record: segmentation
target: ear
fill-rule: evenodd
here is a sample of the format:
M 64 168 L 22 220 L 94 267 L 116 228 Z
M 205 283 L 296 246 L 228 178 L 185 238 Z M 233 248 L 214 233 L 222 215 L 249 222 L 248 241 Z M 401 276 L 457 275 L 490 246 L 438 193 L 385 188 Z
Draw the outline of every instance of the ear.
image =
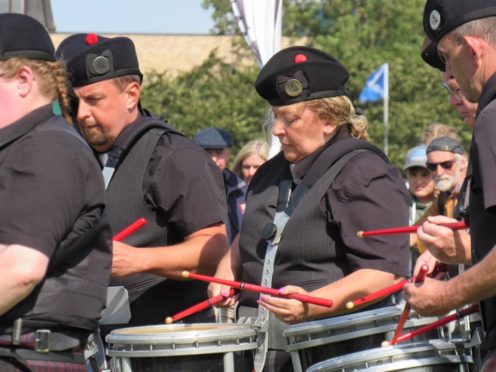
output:
M 482 57 L 483 57 L 486 50 L 487 45 L 488 45 L 486 41 L 483 39 L 479 37 L 475 36 L 464 36 L 462 39 L 462 43 L 464 43 L 469 49 L 469 51 L 475 62 L 478 63 Z
M 333 122 L 326 120 L 324 124 L 323 130 L 326 137 L 332 136 L 335 132 L 337 128 L 337 125 Z
M 36 79 L 31 68 L 27 66 L 21 66 L 15 74 L 14 78 L 17 84 L 17 91 L 20 97 L 24 98 L 28 96 L 33 89 L 33 84 Z
M 127 99 L 126 106 L 127 110 L 131 112 L 132 111 L 138 106 L 139 98 L 140 98 L 141 88 L 140 84 L 136 82 L 133 82 L 128 85 L 126 89 Z

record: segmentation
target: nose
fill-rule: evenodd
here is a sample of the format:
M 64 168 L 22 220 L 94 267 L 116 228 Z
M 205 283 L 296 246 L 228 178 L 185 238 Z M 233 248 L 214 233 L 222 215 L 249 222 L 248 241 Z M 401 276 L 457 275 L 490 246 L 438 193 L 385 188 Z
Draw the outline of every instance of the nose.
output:
M 284 125 L 280 120 L 276 119 L 275 120 L 273 124 L 272 133 L 275 136 L 280 136 L 284 134 L 285 133 L 284 129 Z
M 249 168 L 248 173 L 250 178 L 253 177 L 253 176 L 255 173 L 257 169 L 257 168 L 253 166 Z
M 90 116 L 90 112 L 87 105 L 81 100 L 79 102 L 77 113 L 77 119 L 78 123 L 82 123 L 83 122 Z
M 457 106 L 461 104 L 462 102 L 462 100 L 458 98 L 455 94 L 450 93 L 449 96 L 449 104 L 453 106 Z

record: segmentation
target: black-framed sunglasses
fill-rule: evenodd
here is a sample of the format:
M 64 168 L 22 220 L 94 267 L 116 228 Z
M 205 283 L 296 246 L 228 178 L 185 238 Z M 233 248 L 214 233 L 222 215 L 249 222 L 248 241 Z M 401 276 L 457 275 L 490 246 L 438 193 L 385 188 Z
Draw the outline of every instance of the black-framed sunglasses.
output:
M 448 161 L 447 161 L 436 163 L 427 162 L 426 165 L 427 168 L 432 172 L 436 171 L 438 167 L 439 166 L 440 166 L 445 170 L 450 170 L 453 166 L 456 161 L 456 157 L 455 159 Z

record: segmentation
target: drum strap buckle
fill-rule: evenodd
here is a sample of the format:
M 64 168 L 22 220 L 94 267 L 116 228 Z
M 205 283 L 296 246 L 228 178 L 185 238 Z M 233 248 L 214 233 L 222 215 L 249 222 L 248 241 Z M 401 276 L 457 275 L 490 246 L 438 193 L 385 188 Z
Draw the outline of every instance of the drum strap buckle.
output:
M 51 331 L 48 329 L 39 329 L 35 331 L 35 351 L 36 351 L 40 353 L 46 353 L 50 352 L 51 338 Z

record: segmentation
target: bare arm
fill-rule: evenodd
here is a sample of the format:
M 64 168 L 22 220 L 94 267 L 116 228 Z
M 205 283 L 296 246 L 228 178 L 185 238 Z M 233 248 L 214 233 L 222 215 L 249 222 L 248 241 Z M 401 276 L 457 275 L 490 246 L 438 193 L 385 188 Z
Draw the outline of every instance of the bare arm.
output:
M 114 242 L 112 268 L 112 274 L 118 276 L 125 276 L 137 273 L 144 272 L 153 273 L 175 279 L 182 279 L 181 272 L 185 270 L 194 272 L 198 272 L 210 275 L 214 272 L 219 262 L 228 250 L 226 228 L 224 224 L 217 224 L 199 230 L 191 234 L 182 242 L 176 245 L 159 247 L 142 247 L 138 248 L 130 246 L 120 242 Z
M 412 284 L 408 285 L 404 288 L 404 296 L 416 311 L 423 315 L 439 315 L 464 305 L 480 301 L 496 295 L 496 249 L 493 248 L 483 260 L 469 269 L 447 282 L 429 279 L 425 281 L 422 285 L 417 286 Z
M 36 250 L 25 246 L 12 244 L 13 245 L 0 245 L 0 271 L 2 274 L 2 279 L 0 282 L 0 315 L 4 314 L 18 303 L 28 296 L 35 287 L 43 278 L 46 272 L 49 260 L 47 256 Z
M 275 314 L 275 316 L 288 323 L 294 323 L 334 315 L 338 315 L 347 312 L 346 307 L 346 303 L 379 290 L 393 284 L 400 279 L 393 274 L 377 270 L 369 269 L 361 269 L 341 279 L 326 286 L 309 293 L 313 296 L 325 298 L 332 300 L 333 304 L 332 308 L 328 308 L 315 305 L 305 304 L 296 300 L 279 298 L 264 296 L 263 305 Z M 309 294 L 301 288 L 294 286 L 288 286 L 284 288 L 283 293 L 287 294 L 294 293 L 300 293 Z

